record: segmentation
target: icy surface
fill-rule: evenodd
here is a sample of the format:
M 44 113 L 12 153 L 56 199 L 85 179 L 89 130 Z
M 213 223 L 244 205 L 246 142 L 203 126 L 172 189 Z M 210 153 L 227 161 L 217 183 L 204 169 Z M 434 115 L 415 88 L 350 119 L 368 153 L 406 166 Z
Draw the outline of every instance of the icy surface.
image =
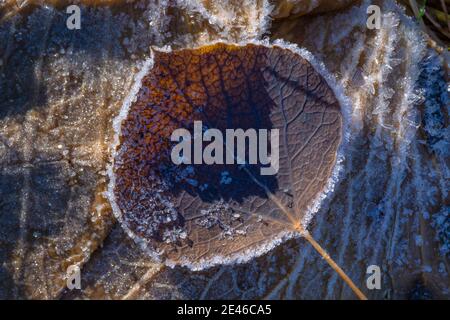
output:
M 112 120 L 117 114 L 132 86 L 134 77 L 149 56 L 148 46 L 193 47 L 219 40 L 234 42 L 248 41 L 248 36 L 269 35 L 272 40 L 283 39 L 306 49 L 324 63 L 351 101 L 352 141 L 342 165 L 342 176 L 327 204 L 317 212 L 309 227 L 312 234 L 370 298 L 449 298 L 449 247 L 448 90 L 441 58 L 431 49 L 415 23 L 391 0 L 381 1 L 363 1 L 338 12 L 270 22 L 267 3 L 258 1 L 219 10 L 220 6 L 211 9 L 196 2 L 179 4 L 135 2 L 126 6 L 82 7 L 84 30 L 73 33 L 65 29 L 65 11 L 49 8 L 35 8 L 26 15 L 18 15 L 0 25 L 0 286 L 0 298 L 263 298 L 354 298 L 353 294 L 303 239 L 294 239 L 247 263 L 194 272 L 183 268 L 164 268 L 139 249 L 115 221 L 107 201 L 102 196 L 107 184 L 105 173 L 112 136 Z M 65 269 L 72 264 L 82 265 L 83 291 L 65 291 Z M 383 272 L 382 290 L 364 290 L 366 267 L 371 264 L 378 264 Z M 382 8 L 382 28 L 378 31 L 365 29 L 367 5 L 374 3 Z M 233 14 L 240 11 L 252 18 L 240 18 L 240 25 L 231 26 Z

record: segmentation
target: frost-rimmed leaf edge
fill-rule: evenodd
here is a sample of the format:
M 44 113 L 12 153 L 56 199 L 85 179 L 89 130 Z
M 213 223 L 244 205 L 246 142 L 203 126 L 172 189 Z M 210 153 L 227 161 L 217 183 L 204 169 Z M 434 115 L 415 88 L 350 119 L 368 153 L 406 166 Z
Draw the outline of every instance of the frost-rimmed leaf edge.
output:
M 113 214 L 129 237 L 147 254 L 155 260 L 170 267 L 183 266 L 195 271 L 203 270 L 214 266 L 228 264 L 245 263 L 270 251 L 279 245 L 290 239 L 301 237 L 301 233 L 295 230 L 281 232 L 274 238 L 270 239 L 254 248 L 227 256 L 218 255 L 208 259 L 201 259 L 195 262 L 183 259 L 176 262 L 170 259 L 163 260 L 158 252 L 154 250 L 148 241 L 136 235 L 123 221 L 121 211 L 115 199 L 114 192 L 115 187 L 114 162 L 120 142 L 122 121 L 127 118 L 130 107 L 135 102 L 144 78 L 152 68 L 154 63 L 154 51 L 169 52 L 173 50 L 168 46 L 151 48 L 150 57 L 143 62 L 141 70 L 136 74 L 130 92 L 126 97 L 118 114 L 113 121 L 114 138 L 111 147 L 110 163 L 106 166 L 109 179 L 107 190 L 105 194 L 111 205 Z M 230 42 L 222 40 L 213 41 L 207 45 L 221 44 L 243 47 L 250 44 L 264 46 L 268 48 L 279 47 L 290 51 L 308 61 L 315 70 L 320 74 L 332 91 L 339 103 L 342 116 L 342 138 L 336 153 L 336 160 L 331 174 L 322 192 L 320 192 L 309 206 L 302 219 L 301 225 L 305 231 L 311 220 L 320 208 L 325 207 L 327 202 L 333 194 L 343 170 L 343 165 L 347 148 L 351 140 L 351 116 L 352 106 L 351 101 L 345 94 L 344 89 L 337 81 L 335 77 L 326 68 L 324 63 L 316 58 L 311 52 L 292 43 L 279 39 L 271 42 L 267 39 L 262 40 L 248 40 L 240 42 Z M 180 49 L 197 49 L 203 46 L 191 47 Z

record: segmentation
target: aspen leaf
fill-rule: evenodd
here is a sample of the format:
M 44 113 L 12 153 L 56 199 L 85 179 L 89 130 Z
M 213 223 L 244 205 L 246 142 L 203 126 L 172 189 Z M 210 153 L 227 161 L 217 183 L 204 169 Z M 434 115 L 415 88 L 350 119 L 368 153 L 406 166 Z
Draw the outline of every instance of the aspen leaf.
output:
M 201 268 L 208 265 L 246 259 L 262 253 L 297 230 L 306 219 L 320 193 L 325 189 L 333 171 L 342 134 L 342 116 L 339 103 L 326 81 L 307 60 L 291 50 L 276 46 L 216 44 L 205 47 L 168 52 L 155 51 L 152 66 L 143 78 L 135 99 L 120 120 L 120 136 L 111 173 L 113 183 L 110 196 L 117 215 L 125 229 L 153 255 L 165 259 L 166 263 L 187 265 L 193 268 Z M 201 121 L 205 127 L 223 131 L 230 129 L 279 129 L 279 171 L 274 175 L 261 175 L 261 165 L 213 164 L 173 164 L 169 153 L 174 144 L 171 140 L 172 132 L 181 127 L 193 133 L 193 121 Z

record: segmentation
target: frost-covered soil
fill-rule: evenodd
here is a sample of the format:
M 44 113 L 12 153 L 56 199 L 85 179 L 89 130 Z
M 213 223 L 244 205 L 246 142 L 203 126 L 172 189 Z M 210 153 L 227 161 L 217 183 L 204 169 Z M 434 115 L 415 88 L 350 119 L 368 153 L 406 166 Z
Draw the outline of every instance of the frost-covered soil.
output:
M 112 123 L 133 83 L 133 78 L 149 55 L 149 46 L 179 48 L 194 47 L 219 40 L 238 42 L 269 37 L 272 41 L 282 39 L 306 48 L 335 76 L 352 102 L 352 139 L 344 164 L 344 172 L 332 197 L 327 199 L 313 219 L 309 229 L 316 239 L 370 298 L 450 298 L 449 172 L 448 87 L 441 55 L 431 48 L 415 24 L 391 1 L 362 1 L 340 11 L 271 22 L 268 15 L 272 9 L 265 1 L 232 1 L 227 7 L 219 2 L 205 6 L 196 1 L 176 1 L 171 4 L 140 1 L 125 5 L 118 2 L 99 7 L 82 6 L 82 30 L 70 32 L 65 25 L 66 14 L 62 8 L 31 7 L 0 23 L 0 298 L 250 298 L 355 298 L 351 291 L 305 241 L 296 239 L 283 243 L 268 253 L 244 264 L 219 266 L 202 271 L 164 267 L 142 252 L 115 221 L 103 193 L 107 184 L 106 169 L 113 135 Z M 75 262 L 82 267 L 82 291 L 66 291 L 64 277 L 66 268 Z M 365 269 L 372 264 L 379 265 L 383 272 L 381 291 L 365 289 Z M 382 7 L 382 28 L 378 31 L 365 29 L 368 4 L 377 3 Z

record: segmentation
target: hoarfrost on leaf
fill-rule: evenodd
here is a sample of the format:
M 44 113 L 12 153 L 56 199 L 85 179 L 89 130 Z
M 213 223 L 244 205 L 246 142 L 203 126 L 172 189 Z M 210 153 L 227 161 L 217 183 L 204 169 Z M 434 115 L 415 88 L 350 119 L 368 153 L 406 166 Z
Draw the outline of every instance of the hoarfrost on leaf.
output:
M 213 264 L 247 260 L 264 252 L 297 233 L 299 227 L 304 228 L 336 181 L 343 155 L 342 150 L 346 136 L 345 131 L 348 102 L 332 78 L 310 53 L 281 41 L 275 45 L 253 42 L 246 44 L 232 44 L 218 43 L 203 47 L 173 51 L 154 51 L 152 66 L 136 84 L 141 87 L 129 98 L 117 123 L 117 144 L 114 149 L 114 164 L 110 173 L 111 180 L 109 196 L 116 215 L 127 231 L 154 257 L 156 251 L 169 264 L 182 264 L 195 269 Z M 259 164 L 245 165 L 214 164 L 210 165 L 176 165 L 170 161 L 171 135 L 175 129 L 184 128 L 191 131 L 198 120 L 205 124 L 202 128 L 235 129 L 277 129 L 280 133 L 280 168 L 278 174 L 271 176 L 260 175 Z M 171 219 L 156 217 L 161 213 Z

